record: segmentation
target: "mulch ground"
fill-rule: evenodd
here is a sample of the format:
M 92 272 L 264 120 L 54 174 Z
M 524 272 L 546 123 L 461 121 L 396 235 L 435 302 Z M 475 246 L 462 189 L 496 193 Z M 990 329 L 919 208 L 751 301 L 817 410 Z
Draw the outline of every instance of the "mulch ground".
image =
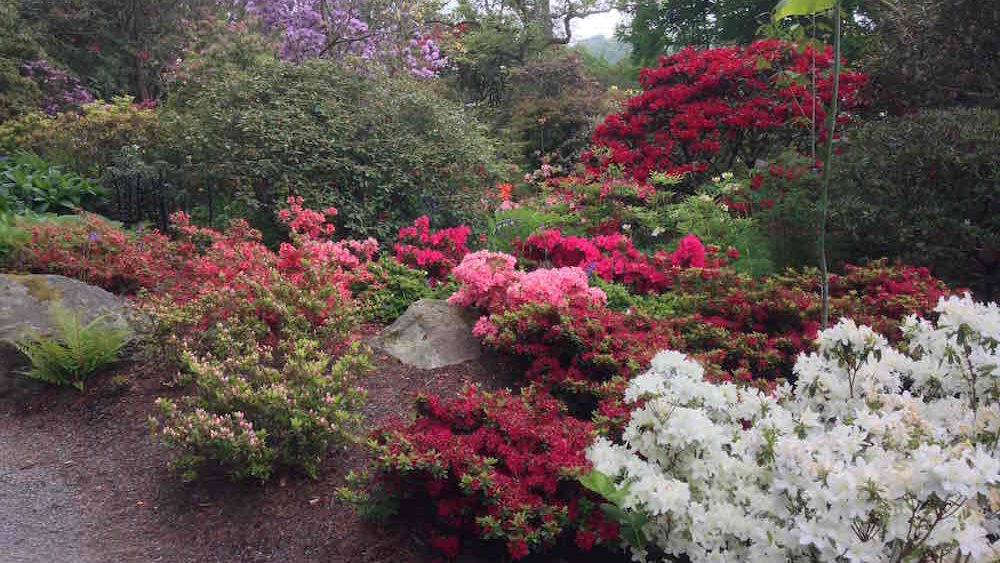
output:
M 167 375 L 133 365 L 95 378 L 85 394 L 71 389 L 49 389 L 26 399 L 0 399 L 0 561 L 12 563 L 107 563 L 144 562 L 183 563 L 237 562 L 352 563 L 376 562 L 413 563 L 434 561 L 415 524 L 405 518 L 379 525 L 360 520 L 349 506 L 337 500 L 335 492 L 349 471 L 363 468 L 366 454 L 357 445 L 333 454 L 316 481 L 300 476 L 280 476 L 267 485 L 234 484 L 222 478 L 186 485 L 167 470 L 170 452 L 151 435 L 148 423 L 156 398 L 178 393 L 164 384 Z M 366 412 L 369 428 L 392 417 L 411 418 L 412 396 L 419 391 L 451 396 L 470 383 L 493 389 L 510 386 L 509 367 L 501 360 L 490 358 L 432 371 L 410 369 L 391 358 L 376 355 L 376 369 L 360 383 L 369 391 Z M 115 375 L 127 375 L 128 383 L 115 382 Z

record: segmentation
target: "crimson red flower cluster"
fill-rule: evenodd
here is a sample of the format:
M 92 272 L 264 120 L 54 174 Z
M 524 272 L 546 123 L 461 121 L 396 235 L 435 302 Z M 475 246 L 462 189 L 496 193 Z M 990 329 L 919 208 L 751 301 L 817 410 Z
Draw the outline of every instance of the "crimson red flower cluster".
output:
M 469 250 L 466 244 L 471 229 L 465 225 L 434 231 L 430 231 L 429 218 L 425 215 L 416 219 L 412 225 L 399 230 L 397 242 L 394 246 L 395 256 L 399 262 L 410 267 L 426 271 L 433 284 L 446 280 L 451 271 Z
M 696 236 L 689 234 L 681 238 L 675 251 L 671 253 L 660 251 L 650 257 L 635 248 L 631 239 L 619 233 L 603 234 L 589 238 L 571 235 L 566 236 L 558 229 L 546 229 L 530 235 L 523 241 L 515 239 L 513 245 L 519 259 L 529 267 L 547 263 L 557 267 L 578 267 L 607 281 L 618 283 L 628 286 L 637 293 L 662 293 L 670 288 L 677 269 L 690 268 L 719 268 L 727 263 L 728 257 L 719 255 L 718 248 L 706 248 Z
M 737 158 L 752 169 L 756 161 L 776 150 L 804 148 L 809 140 L 812 123 L 823 123 L 832 97 L 832 50 L 827 46 L 821 50 L 809 45 L 803 47 L 769 38 L 744 46 L 730 46 L 711 49 L 686 48 L 675 54 L 661 57 L 657 67 L 643 69 L 639 77 L 643 92 L 628 101 L 623 111 L 611 115 L 595 129 L 592 149 L 582 156 L 591 172 L 602 173 L 614 166 L 640 183 L 646 183 L 652 171 L 674 174 L 718 174 L 730 168 Z M 837 118 L 842 121 L 849 119 L 849 112 L 861 104 L 860 88 L 868 80 L 864 74 L 844 70 L 841 74 L 840 92 L 842 113 Z M 790 73 L 807 79 L 814 62 L 816 70 L 816 93 L 814 97 L 809 80 L 795 80 Z M 820 141 L 823 128 L 817 127 Z
M 514 560 L 523 558 L 531 551 L 541 551 L 553 547 L 569 529 L 577 529 L 578 545 L 590 549 L 595 543 L 612 542 L 617 538 L 617 525 L 605 519 L 574 479 L 589 467 L 583 452 L 593 438 L 591 424 L 565 415 L 565 405 L 538 387 L 528 387 L 518 396 L 506 391 L 490 393 L 468 387 L 458 399 L 445 403 L 435 396 L 422 396 L 417 400 L 418 418 L 411 425 L 384 428 L 375 433 L 375 463 L 387 478 L 385 482 L 396 493 L 430 509 L 427 516 L 433 521 L 432 546 L 446 556 L 455 557 L 460 547 L 460 536 L 465 535 L 501 540 Z

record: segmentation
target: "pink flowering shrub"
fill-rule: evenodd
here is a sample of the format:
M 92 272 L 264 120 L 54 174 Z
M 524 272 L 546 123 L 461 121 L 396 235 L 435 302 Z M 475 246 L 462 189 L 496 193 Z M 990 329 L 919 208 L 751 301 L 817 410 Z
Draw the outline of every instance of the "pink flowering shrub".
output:
M 480 251 L 468 255 L 452 273 L 461 287 L 448 299 L 451 303 L 467 307 L 473 307 L 492 312 L 513 308 L 529 303 L 547 304 L 557 306 L 566 306 L 574 302 L 596 303 L 603 304 L 607 298 L 601 289 L 589 287 L 585 271 L 575 267 L 535 270 L 526 273 L 515 269 L 516 259 L 510 255 L 488 251 Z
M 432 283 L 444 282 L 452 270 L 469 251 L 466 244 L 470 228 L 464 225 L 431 232 L 429 225 L 429 218 L 425 215 L 415 220 L 412 226 L 401 228 L 394 249 L 396 258 L 400 263 L 410 267 L 427 271 Z
M 369 368 L 367 357 L 350 352 L 335 360 L 314 341 L 303 337 L 272 347 L 237 338 L 226 329 L 220 329 L 212 351 L 203 355 L 188 351 L 183 355 L 188 376 L 198 393 L 181 398 L 179 404 L 167 398 L 157 399 L 162 416 L 153 423 L 164 443 L 183 452 L 173 463 L 174 468 L 182 471 L 185 480 L 195 479 L 203 469 L 219 470 L 236 479 L 268 479 L 276 468 L 296 469 L 314 477 L 323 458 L 332 444 L 344 442 L 357 431 L 361 419 L 360 408 L 365 394 L 352 383 L 357 374 Z

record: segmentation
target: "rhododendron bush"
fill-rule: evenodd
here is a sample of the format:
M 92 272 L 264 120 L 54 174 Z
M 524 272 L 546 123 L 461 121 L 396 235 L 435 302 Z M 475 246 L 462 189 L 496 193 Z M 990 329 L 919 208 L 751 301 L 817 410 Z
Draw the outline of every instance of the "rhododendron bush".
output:
M 968 295 L 939 300 L 936 323 L 910 315 L 904 323 L 905 340 L 896 348 L 872 329 L 845 319 L 818 335 L 818 351 L 801 355 L 795 365 L 797 381 L 768 394 L 730 384 L 708 384 L 702 366 L 677 351 L 660 352 L 649 371 L 631 381 L 624 397 L 636 405 L 620 442 L 599 438 L 587 451 L 595 470 L 611 478 L 626 510 L 649 517 L 640 537 L 630 547 L 638 560 L 647 558 L 646 539 L 660 552 L 697 561 L 945 561 L 995 561 L 999 555 L 1000 461 L 996 448 L 1000 426 L 1000 307 L 976 303 Z
M 750 168 L 760 159 L 785 149 L 805 149 L 810 141 L 812 114 L 815 109 L 815 123 L 823 123 L 832 94 L 832 51 L 828 46 L 820 50 L 809 44 L 800 49 L 795 44 L 769 39 L 742 46 L 731 46 L 708 49 L 686 48 L 675 54 L 661 57 L 657 67 L 643 69 L 640 75 L 642 93 L 628 101 L 624 110 L 608 117 L 593 133 L 594 148 L 582 156 L 595 173 L 614 167 L 640 183 L 647 182 L 652 171 L 676 174 L 717 175 L 731 168 L 737 159 Z M 849 119 L 848 111 L 860 104 L 859 88 L 867 81 L 863 74 L 845 71 L 840 76 L 841 121 Z M 814 62 L 817 70 L 815 97 L 806 78 Z M 804 80 L 796 80 L 788 74 L 795 73 Z M 823 127 L 817 127 L 821 139 Z

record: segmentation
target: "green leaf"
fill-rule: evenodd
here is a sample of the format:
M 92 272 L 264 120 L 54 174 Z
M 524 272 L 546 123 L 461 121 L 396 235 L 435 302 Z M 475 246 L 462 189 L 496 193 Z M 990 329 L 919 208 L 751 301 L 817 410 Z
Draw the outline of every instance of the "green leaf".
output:
M 827 11 L 834 7 L 836 0 L 781 0 L 776 7 L 773 15 L 772 20 L 776 22 L 790 16 L 799 16 L 812 15 Z

